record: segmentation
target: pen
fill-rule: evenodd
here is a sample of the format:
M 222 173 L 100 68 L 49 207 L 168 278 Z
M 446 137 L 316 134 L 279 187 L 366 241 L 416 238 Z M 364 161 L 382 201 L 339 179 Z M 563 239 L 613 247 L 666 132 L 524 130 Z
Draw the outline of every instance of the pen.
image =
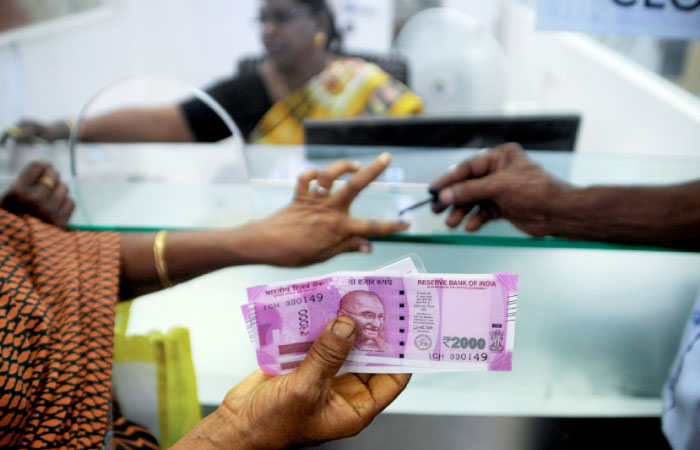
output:
M 431 197 L 416 203 L 399 211 L 399 218 L 405 213 L 412 210 L 430 203 L 438 201 L 439 189 L 437 190 L 430 189 Z M 448 168 L 448 171 L 453 171 L 457 166 L 455 163 Z M 486 150 L 485 148 L 481 151 Z
M 435 200 L 436 196 L 432 196 L 429 198 L 421 201 L 403 209 L 399 211 L 399 217 L 400 217 L 405 213 L 409 211 L 433 202 Z

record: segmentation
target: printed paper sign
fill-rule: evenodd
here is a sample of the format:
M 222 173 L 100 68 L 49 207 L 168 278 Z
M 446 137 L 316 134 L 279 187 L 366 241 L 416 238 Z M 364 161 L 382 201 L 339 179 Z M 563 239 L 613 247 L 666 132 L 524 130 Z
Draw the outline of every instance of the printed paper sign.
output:
M 537 29 L 546 30 L 578 31 L 593 33 L 634 34 L 687 39 L 700 38 L 700 0 L 539 0 Z

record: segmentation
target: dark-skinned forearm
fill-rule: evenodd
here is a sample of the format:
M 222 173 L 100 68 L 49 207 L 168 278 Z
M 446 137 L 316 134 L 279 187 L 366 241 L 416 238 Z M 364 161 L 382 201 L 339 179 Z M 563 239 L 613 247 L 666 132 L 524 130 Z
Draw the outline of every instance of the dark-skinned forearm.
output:
M 114 111 L 85 120 L 82 124 L 79 137 L 82 141 L 103 142 L 193 142 L 193 136 L 181 110 L 177 105 L 156 108 L 133 108 Z
M 215 270 L 231 266 L 247 264 L 266 263 L 260 250 L 263 245 L 264 238 L 259 227 L 253 223 L 231 230 L 180 232 L 169 232 L 166 238 L 164 254 L 169 280 L 175 284 Z M 155 233 L 123 233 L 121 237 L 121 299 L 127 299 L 158 290 L 162 288 L 155 265 L 154 246 Z
M 551 203 L 549 210 L 549 229 L 552 236 L 579 239 L 646 245 L 656 245 L 695 250 L 700 250 L 700 181 L 696 181 L 677 185 L 658 187 L 608 187 L 568 188 Z

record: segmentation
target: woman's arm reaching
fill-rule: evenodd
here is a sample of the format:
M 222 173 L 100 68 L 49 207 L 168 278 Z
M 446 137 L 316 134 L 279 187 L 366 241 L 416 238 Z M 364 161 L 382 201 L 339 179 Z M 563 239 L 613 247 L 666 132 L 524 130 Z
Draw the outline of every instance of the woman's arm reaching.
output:
M 126 233 L 122 234 L 121 272 L 122 298 L 129 298 L 159 289 L 162 284 L 157 268 L 157 259 L 159 254 L 167 271 L 167 278 L 174 284 L 220 268 L 246 264 L 268 264 L 282 266 L 302 266 L 326 260 L 340 253 L 356 251 L 368 252 L 372 250 L 368 237 L 385 235 L 407 229 L 406 223 L 357 219 L 349 215 L 350 205 L 357 195 L 389 165 L 391 157 L 386 153 L 361 170 L 357 164 L 347 161 L 338 161 L 322 171 L 311 170 L 300 176 L 292 203 L 268 218 L 228 230 L 184 232 L 174 232 L 160 237 L 161 252 L 154 251 L 156 234 Z M 357 172 L 337 193 L 331 193 L 333 182 L 342 175 L 351 172 Z M 312 180 L 317 180 L 319 188 L 310 190 Z

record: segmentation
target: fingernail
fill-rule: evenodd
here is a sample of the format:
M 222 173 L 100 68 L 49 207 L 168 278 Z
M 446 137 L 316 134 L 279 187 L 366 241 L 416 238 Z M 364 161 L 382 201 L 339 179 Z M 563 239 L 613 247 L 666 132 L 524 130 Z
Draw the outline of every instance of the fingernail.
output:
M 402 226 L 408 225 L 410 222 L 405 219 L 401 218 L 402 219 L 399 219 L 397 223 Z
M 340 318 L 336 319 L 335 323 L 332 328 L 332 331 L 335 336 L 345 339 L 349 338 L 353 333 L 355 329 L 355 323 L 350 319 L 344 318 Z
M 371 253 L 372 249 L 371 245 L 367 244 L 361 244 L 359 248 L 359 251 L 366 254 Z
M 383 163 L 389 163 L 387 162 L 391 161 L 391 154 L 386 152 L 384 153 L 383 153 L 378 157 L 379 161 Z
M 353 160 L 352 165 L 355 169 L 360 169 L 361 167 L 361 162 L 359 161 L 354 161 Z
M 455 194 L 453 189 L 451 188 L 446 188 L 441 191 L 439 195 L 439 202 L 443 204 L 444 205 L 448 205 L 454 203 L 455 199 Z

